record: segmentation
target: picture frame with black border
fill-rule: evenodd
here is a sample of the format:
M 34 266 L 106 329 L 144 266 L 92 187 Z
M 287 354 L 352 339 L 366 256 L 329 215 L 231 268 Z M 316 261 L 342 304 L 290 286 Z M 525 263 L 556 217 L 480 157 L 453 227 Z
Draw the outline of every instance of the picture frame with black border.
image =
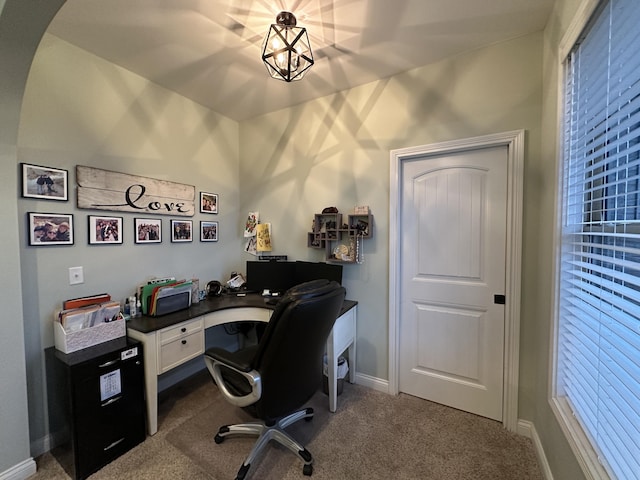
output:
M 73 214 L 28 212 L 28 233 L 29 245 L 36 246 L 74 245 Z
M 68 170 L 31 164 L 27 163 L 21 163 L 21 174 L 22 198 L 33 198 L 45 200 L 68 201 Z
M 162 243 L 162 219 L 158 218 L 134 218 L 134 242 L 138 244 Z
M 209 222 L 211 221 L 200 221 L 200 242 L 218 242 L 218 221 Z
M 180 242 L 193 242 L 193 220 L 171 220 L 171 241 L 175 243 Z
M 123 244 L 123 217 L 108 216 L 88 215 L 88 241 L 90 245 Z
M 211 193 L 205 192 L 200 192 L 200 213 L 211 214 L 218 214 L 218 194 Z

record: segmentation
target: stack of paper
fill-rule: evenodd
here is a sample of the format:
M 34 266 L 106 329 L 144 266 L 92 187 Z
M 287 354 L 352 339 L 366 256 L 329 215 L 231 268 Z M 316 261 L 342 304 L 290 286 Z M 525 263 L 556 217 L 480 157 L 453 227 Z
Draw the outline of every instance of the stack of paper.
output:
M 90 328 L 98 324 L 118 320 L 120 313 L 120 304 L 117 302 L 110 301 L 103 303 L 95 304 L 83 307 L 67 309 L 61 311 L 58 316 L 58 320 L 64 328 L 66 332 L 72 332 L 87 328 Z
M 99 304 L 109 302 L 111 298 L 110 294 L 106 293 L 101 294 L 88 296 L 75 298 L 64 301 L 63 306 L 64 310 L 79 308 L 87 306 Z

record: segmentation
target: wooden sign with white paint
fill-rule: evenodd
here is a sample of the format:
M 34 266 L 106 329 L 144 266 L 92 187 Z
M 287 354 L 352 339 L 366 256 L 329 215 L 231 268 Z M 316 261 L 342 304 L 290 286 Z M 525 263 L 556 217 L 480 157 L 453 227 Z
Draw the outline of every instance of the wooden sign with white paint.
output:
M 77 195 L 77 204 L 78 208 L 118 211 L 146 214 L 160 214 L 178 216 L 193 216 L 195 212 L 195 187 L 190 185 L 115 172 L 78 165 L 76 169 Z

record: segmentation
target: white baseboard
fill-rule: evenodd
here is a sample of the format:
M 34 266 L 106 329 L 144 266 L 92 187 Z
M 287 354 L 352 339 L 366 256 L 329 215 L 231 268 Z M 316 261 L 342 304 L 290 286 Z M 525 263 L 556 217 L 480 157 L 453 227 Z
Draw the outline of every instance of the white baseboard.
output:
M 535 425 L 531 422 L 523 420 L 518 420 L 517 433 L 531 439 L 533 444 L 534 450 L 536 453 L 541 470 L 545 480 L 553 480 L 553 475 L 552 473 L 539 437 L 535 428 Z
M 389 393 L 389 386 L 388 381 L 375 377 L 356 372 L 355 377 L 355 383 L 359 385 L 365 386 L 385 393 Z
M 36 463 L 33 458 L 29 458 L 18 464 L 3 472 L 0 472 L 0 480 L 25 480 L 36 473 L 37 469 Z

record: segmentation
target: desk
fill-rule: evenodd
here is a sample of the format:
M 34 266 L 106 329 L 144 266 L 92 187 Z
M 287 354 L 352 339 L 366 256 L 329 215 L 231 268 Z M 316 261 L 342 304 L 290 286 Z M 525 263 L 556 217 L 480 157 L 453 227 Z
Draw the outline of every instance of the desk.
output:
M 220 297 L 210 298 L 193 305 L 188 309 L 159 317 L 144 316 L 127 321 L 127 335 L 143 343 L 148 434 L 153 436 L 157 431 L 158 387 L 158 376 L 186 362 L 203 354 L 205 350 L 205 330 L 211 327 L 237 321 L 259 321 L 268 322 L 275 306 L 266 303 L 266 299 L 258 294 L 247 294 L 246 296 L 226 295 Z M 340 355 L 348 349 L 350 363 L 349 380 L 352 384 L 355 380 L 355 349 L 357 302 L 345 299 L 341 312 L 327 341 L 329 397 L 329 410 L 335 413 L 337 405 L 337 362 Z

